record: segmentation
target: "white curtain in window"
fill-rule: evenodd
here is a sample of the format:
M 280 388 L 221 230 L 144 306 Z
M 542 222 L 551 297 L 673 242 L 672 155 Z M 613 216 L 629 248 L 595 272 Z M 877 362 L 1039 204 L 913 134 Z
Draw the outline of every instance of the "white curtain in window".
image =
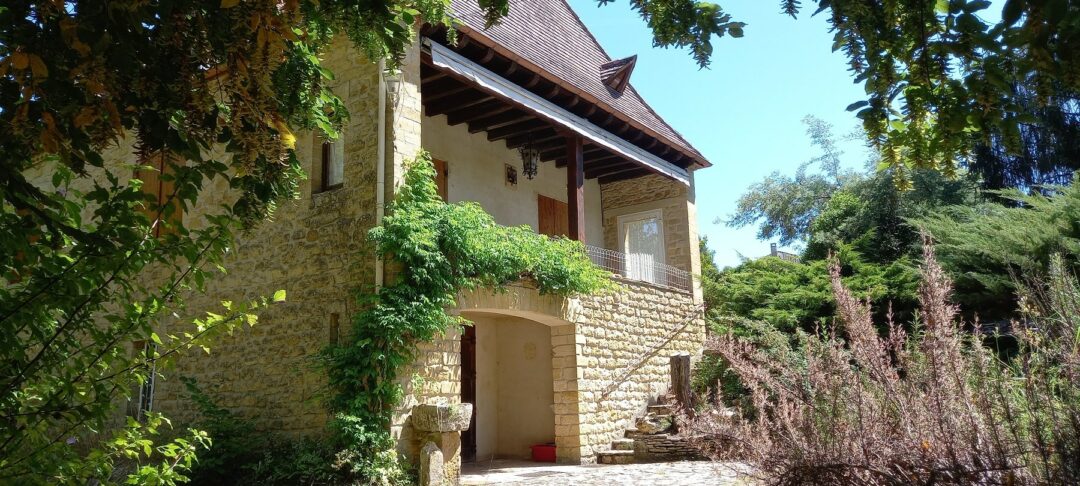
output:
M 657 264 L 663 263 L 664 247 L 662 228 L 662 221 L 655 217 L 631 220 L 624 223 L 624 247 L 627 258 L 626 277 L 633 279 L 664 285 L 664 277 Z
M 343 183 L 344 150 L 344 146 L 342 138 L 340 138 L 331 143 L 330 158 L 327 170 L 325 185 L 327 187 L 334 187 Z

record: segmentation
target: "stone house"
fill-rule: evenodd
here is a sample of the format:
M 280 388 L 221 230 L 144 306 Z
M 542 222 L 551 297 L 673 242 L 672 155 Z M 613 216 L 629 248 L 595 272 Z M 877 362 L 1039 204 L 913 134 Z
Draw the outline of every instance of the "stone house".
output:
M 280 206 L 272 226 L 240 239 L 230 258 L 230 272 L 208 283 L 206 293 L 188 298 L 188 309 L 213 309 L 219 300 L 250 298 L 286 289 L 288 300 L 263 312 L 256 327 L 225 339 L 208 355 L 188 355 L 153 386 L 152 408 L 182 420 L 193 412 L 178 376 L 195 377 L 222 405 L 254 419 L 265 429 L 296 435 L 321 433 L 329 417 L 318 399 L 326 383 L 307 359 L 348 329 L 356 308 L 354 291 L 382 285 L 384 269 L 363 236 L 381 220 L 384 203 L 393 198 L 406 162 L 424 148 L 437 160 L 439 192 L 449 201 L 476 201 L 501 224 L 531 226 L 541 233 L 566 236 L 586 242 L 589 255 L 626 287 L 615 295 L 562 298 L 541 295 L 524 284 L 498 294 L 479 292 L 461 296 L 459 309 L 474 325 L 425 347 L 405 382 L 407 396 L 394 420 L 394 432 L 407 454 L 418 450 L 410 414 L 422 403 L 474 403 L 472 426 L 460 436 L 463 460 L 529 456 L 529 445 L 553 442 L 560 462 L 591 463 L 669 386 L 669 357 L 675 354 L 699 355 L 705 335 L 700 288 L 692 275 L 700 273 L 693 173 L 710 163 L 654 112 L 629 83 L 636 59 L 611 60 L 564 0 L 514 0 L 508 19 L 488 30 L 474 1 L 453 1 L 460 39 L 454 46 L 447 42 L 445 26 L 425 26 L 398 73 L 390 74 L 344 42 L 326 55 L 325 63 L 336 75 L 334 88 L 353 114 L 340 139 L 330 143 L 313 134 L 299 134 L 296 147 L 311 177 L 299 200 Z M 198 209 L 183 215 L 186 224 L 197 224 Z M 209 199 L 228 192 L 223 186 L 210 191 Z

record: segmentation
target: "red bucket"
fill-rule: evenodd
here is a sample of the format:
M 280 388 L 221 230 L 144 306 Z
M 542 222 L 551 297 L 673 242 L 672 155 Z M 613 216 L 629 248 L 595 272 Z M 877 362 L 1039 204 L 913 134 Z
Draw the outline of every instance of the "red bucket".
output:
M 530 446 L 532 460 L 536 462 L 556 462 L 556 447 L 554 443 L 549 443 L 545 444 L 538 444 Z

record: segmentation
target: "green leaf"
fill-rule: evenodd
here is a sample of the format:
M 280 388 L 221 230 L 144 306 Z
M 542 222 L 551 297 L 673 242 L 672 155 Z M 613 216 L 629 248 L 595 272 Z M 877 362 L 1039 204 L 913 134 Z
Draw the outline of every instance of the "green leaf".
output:
M 286 290 L 282 289 L 276 291 L 273 295 L 273 302 L 277 303 L 282 302 L 286 300 Z
M 1023 13 L 1023 4 L 1024 0 L 1007 0 L 1004 5 L 1002 11 L 1002 22 L 1007 26 L 1012 26 L 1020 19 Z
M 855 111 L 859 109 L 869 105 L 869 101 L 863 100 L 850 104 L 846 107 L 846 111 Z

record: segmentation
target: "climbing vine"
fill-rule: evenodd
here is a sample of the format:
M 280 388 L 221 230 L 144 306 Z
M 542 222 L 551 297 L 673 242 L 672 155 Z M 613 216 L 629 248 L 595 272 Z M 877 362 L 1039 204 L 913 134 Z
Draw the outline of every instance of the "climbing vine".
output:
M 364 310 L 354 317 L 352 332 L 342 343 L 327 349 L 327 373 L 333 393 L 328 403 L 337 416 L 333 425 L 347 449 L 354 452 L 354 472 L 365 478 L 385 477 L 393 457 L 394 442 L 390 434 L 392 412 L 402 399 L 400 372 L 414 361 L 418 344 L 432 341 L 455 327 L 469 324 L 466 319 L 445 312 L 455 307 L 458 292 L 483 287 L 500 290 L 510 283 L 524 279 L 533 281 L 542 294 L 594 293 L 615 288 L 605 272 L 591 263 L 579 242 L 537 235 L 529 226 L 509 227 L 498 225 L 476 202 L 446 204 L 439 198 L 434 180 L 435 172 L 429 155 L 423 152 L 407 166 L 404 183 L 394 201 L 388 207 L 388 217 L 368 234 L 379 254 L 396 262 L 387 283 L 372 297 L 359 297 Z

